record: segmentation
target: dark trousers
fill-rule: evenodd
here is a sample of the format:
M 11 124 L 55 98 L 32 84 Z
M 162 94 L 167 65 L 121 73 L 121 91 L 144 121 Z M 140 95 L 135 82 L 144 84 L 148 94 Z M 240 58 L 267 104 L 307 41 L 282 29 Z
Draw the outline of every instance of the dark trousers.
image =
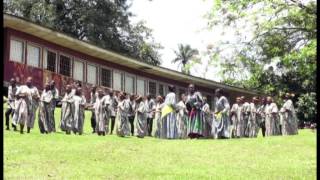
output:
M 263 137 L 265 137 L 265 133 L 266 129 L 265 126 L 265 122 L 261 122 L 260 125 L 260 129 L 261 127 Z
M 148 132 L 148 136 L 151 136 L 152 130 L 153 118 L 147 118 L 147 124 Z
M 12 118 L 13 116 L 13 109 L 12 108 L 8 108 L 6 112 L 5 111 L 5 116 L 6 120 L 5 124 L 7 127 L 8 129 L 9 127 L 10 115 L 10 113 Z M 12 127 L 16 126 L 12 124 Z
M 54 114 L 57 102 L 55 99 L 53 99 L 52 104 L 52 122 L 53 132 L 56 132 L 55 123 L 55 115 Z
M 95 117 L 95 113 L 96 112 L 92 111 L 91 122 L 91 126 L 93 130 L 94 133 L 96 129 L 96 122 Z
M 128 118 L 130 123 L 131 129 L 131 134 L 133 137 L 134 133 L 134 116 L 129 116 Z
M 111 116 L 111 135 L 112 133 L 114 128 L 115 122 L 115 116 Z

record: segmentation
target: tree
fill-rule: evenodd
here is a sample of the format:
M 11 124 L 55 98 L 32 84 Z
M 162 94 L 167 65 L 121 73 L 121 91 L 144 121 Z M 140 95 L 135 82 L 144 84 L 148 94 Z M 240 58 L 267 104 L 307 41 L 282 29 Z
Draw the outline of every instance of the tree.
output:
M 133 14 L 128 11 L 130 5 L 127 0 L 93 0 L 89 1 L 85 0 L 8 0 L 4 2 L 4 9 L 6 13 L 8 13 L 26 18 L 32 21 L 63 32 L 78 39 L 87 41 L 103 48 L 112 50 L 117 52 L 137 59 L 144 62 L 154 65 L 159 65 L 161 62 L 158 50 L 162 48 L 160 44 L 155 42 L 152 36 L 152 30 L 146 27 L 144 22 L 140 22 L 136 24 L 131 24 L 129 19 Z
M 183 72 L 181 73 L 190 74 L 190 70 L 191 66 L 189 65 L 188 67 L 188 63 L 196 56 L 194 55 L 199 55 L 198 50 L 191 48 L 191 46 L 189 45 L 178 44 L 178 51 L 174 51 L 176 57 L 173 61 L 172 59 L 172 63 L 179 63 L 180 66 L 182 63 L 181 71 Z
M 317 47 L 316 38 L 317 33 L 316 26 L 316 20 L 317 14 L 316 5 L 316 1 L 278 0 L 269 0 L 265 1 L 259 0 L 250 1 L 248 0 L 226 1 L 216 0 L 211 12 L 207 16 L 210 28 L 217 26 L 221 26 L 227 29 L 236 29 L 237 39 L 233 42 L 220 42 L 219 46 L 223 49 L 228 50 L 232 49 L 234 53 L 231 58 L 220 57 L 222 69 L 225 73 L 224 82 L 243 86 L 243 87 L 257 90 L 278 97 L 280 93 L 287 92 L 293 92 L 299 97 L 304 97 L 306 93 L 312 93 L 316 91 L 316 45 Z M 304 117 L 313 118 L 316 116 L 302 116 L 304 109 L 299 108 L 298 115 L 302 120 L 307 121 L 313 120 Z M 315 109 L 316 103 L 308 103 L 311 109 Z M 234 73 L 240 76 L 227 76 Z M 239 78 L 245 72 L 248 74 Z M 305 109 L 306 113 L 311 111 Z

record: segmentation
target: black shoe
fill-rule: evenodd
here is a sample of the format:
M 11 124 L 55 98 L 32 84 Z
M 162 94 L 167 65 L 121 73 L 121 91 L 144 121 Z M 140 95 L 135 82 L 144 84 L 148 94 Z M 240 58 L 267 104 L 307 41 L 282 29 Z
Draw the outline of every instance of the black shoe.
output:
M 10 130 L 9 125 L 8 127 L 7 125 L 6 130 Z

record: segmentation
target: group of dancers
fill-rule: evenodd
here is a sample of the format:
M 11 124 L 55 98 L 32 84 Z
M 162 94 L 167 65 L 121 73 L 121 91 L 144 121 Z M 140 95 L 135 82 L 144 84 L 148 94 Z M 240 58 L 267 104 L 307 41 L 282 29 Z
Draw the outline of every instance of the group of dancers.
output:
M 214 93 L 215 95 L 214 107 L 210 107 L 206 97 L 196 90 L 193 84 L 188 85 L 188 94 L 181 94 L 177 103 L 176 99 L 175 88 L 172 84 L 168 86 L 169 93 L 164 97 L 160 96 L 154 97 L 150 94 L 145 96 L 130 94 L 123 92 L 114 91 L 108 88 L 92 87 L 90 94 L 90 101 L 87 101 L 85 97 L 82 93 L 81 82 L 76 82 L 66 86 L 63 98 L 59 101 L 59 92 L 55 86 L 55 82 L 46 83 L 40 96 L 38 89 L 33 85 L 32 77 L 28 77 L 24 85 L 18 86 L 14 78 L 11 79 L 8 89 L 8 108 L 6 112 L 6 124 L 7 130 L 10 130 L 9 120 L 12 115 L 12 126 L 15 132 L 20 124 L 20 133 L 23 134 L 26 125 L 28 134 L 34 126 L 35 116 L 38 111 L 38 124 L 41 133 L 45 134 L 56 132 L 55 117 L 55 109 L 58 101 L 61 103 L 61 116 L 59 128 L 67 134 L 83 134 L 83 129 L 85 118 L 85 110 L 91 110 L 91 121 L 92 133 L 102 136 L 115 133 L 119 136 L 136 136 L 140 138 L 147 136 L 153 136 L 157 138 L 168 139 L 204 138 L 223 139 L 227 138 L 256 137 L 261 129 L 263 136 L 284 135 L 293 135 L 298 133 L 298 125 L 292 100 L 289 93 L 285 93 L 283 105 L 279 111 L 277 105 L 271 97 L 253 97 L 251 102 L 246 101 L 244 96 L 236 98 L 236 102 L 231 107 L 228 100 L 221 89 L 216 89 Z

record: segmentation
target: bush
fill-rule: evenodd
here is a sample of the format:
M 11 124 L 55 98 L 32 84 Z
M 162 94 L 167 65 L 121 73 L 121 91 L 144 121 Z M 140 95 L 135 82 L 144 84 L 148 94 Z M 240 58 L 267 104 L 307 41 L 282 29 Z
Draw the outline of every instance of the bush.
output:
M 316 94 L 315 92 L 310 92 L 312 93 L 308 93 L 300 95 L 296 104 L 297 112 L 297 116 L 300 122 L 316 122 L 317 109 Z

